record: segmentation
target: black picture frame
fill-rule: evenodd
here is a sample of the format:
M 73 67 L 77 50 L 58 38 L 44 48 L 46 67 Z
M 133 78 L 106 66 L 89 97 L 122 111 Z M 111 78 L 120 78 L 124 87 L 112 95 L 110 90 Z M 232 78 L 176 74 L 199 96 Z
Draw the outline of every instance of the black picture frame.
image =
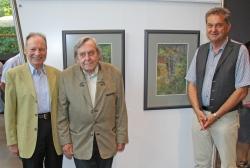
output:
M 94 37 L 96 40 L 98 45 L 99 44 L 111 44 L 111 61 L 110 63 L 114 65 L 120 69 L 123 75 L 124 81 L 125 79 L 125 30 L 63 30 L 62 33 L 63 53 L 63 65 L 64 69 L 71 65 L 75 63 L 74 56 L 74 47 L 75 45 L 81 37 L 86 36 Z
M 198 46 L 200 42 L 200 31 L 194 30 L 144 30 L 144 44 L 145 48 L 144 61 L 144 110 L 164 109 L 183 108 L 187 108 L 191 107 L 188 100 L 187 93 L 187 83 L 185 79 L 185 76 L 192 59 Z

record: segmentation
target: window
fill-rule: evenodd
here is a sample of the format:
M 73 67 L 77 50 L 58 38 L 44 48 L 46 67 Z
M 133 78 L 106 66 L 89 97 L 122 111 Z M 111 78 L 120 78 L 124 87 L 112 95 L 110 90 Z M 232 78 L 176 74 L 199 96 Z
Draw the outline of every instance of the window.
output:
M 1 0 L 0 3 L 0 61 L 3 62 L 4 62 L 11 57 L 12 57 L 18 53 L 19 51 L 16 33 L 13 19 L 11 6 L 10 5 L 10 1 L 8 0 Z

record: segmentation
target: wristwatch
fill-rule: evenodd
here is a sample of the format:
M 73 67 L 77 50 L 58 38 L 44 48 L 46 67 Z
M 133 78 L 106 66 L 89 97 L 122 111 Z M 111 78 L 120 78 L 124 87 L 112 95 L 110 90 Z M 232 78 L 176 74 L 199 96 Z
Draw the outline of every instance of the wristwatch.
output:
M 218 117 L 217 113 L 214 113 L 212 114 L 214 118 L 215 117 L 217 120 L 218 118 Z

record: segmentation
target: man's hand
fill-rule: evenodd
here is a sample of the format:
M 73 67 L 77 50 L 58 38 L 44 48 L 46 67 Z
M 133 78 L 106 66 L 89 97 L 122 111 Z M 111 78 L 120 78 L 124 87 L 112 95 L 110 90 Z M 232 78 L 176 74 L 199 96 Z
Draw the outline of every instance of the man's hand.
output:
M 63 147 L 63 152 L 65 156 L 69 159 L 72 159 L 73 153 L 73 145 L 71 144 L 65 144 Z
M 205 128 L 205 123 L 207 122 L 207 118 L 203 111 L 199 111 L 195 113 L 197 114 L 196 115 L 201 127 L 201 130 L 204 130 Z
M 210 127 L 214 122 L 216 122 L 217 119 L 219 119 L 212 114 L 210 114 L 209 116 L 208 114 L 207 120 L 204 125 L 204 129 L 206 129 Z
M 8 146 L 9 150 L 13 155 L 18 156 L 19 156 L 19 151 L 18 146 L 19 145 L 16 144 Z
M 117 150 L 118 152 L 122 152 L 125 148 L 125 144 L 123 143 L 121 144 L 117 144 Z

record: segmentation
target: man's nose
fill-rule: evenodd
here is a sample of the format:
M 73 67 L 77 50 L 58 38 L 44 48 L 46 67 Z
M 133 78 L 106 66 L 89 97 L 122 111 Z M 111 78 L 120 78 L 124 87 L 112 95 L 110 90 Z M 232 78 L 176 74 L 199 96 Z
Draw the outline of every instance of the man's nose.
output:
M 90 59 L 90 55 L 87 53 L 86 52 L 85 60 L 89 60 Z
M 214 32 L 215 30 L 216 32 L 216 26 L 212 26 L 211 30 Z
M 41 50 L 40 49 L 36 49 L 35 52 L 36 55 L 41 53 Z

